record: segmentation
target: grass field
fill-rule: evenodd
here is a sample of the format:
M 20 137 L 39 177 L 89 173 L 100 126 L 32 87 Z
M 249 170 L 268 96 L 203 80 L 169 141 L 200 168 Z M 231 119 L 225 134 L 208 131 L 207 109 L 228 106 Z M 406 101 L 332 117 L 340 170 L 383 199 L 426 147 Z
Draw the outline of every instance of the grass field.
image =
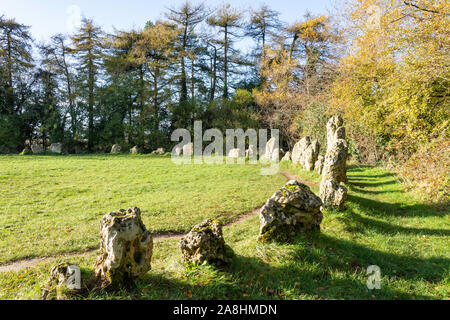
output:
M 231 264 L 221 270 L 208 265 L 186 269 L 181 263 L 181 254 L 176 240 L 163 240 L 156 243 L 151 272 L 131 292 L 91 293 L 79 299 L 101 299 L 448 299 L 450 286 L 450 219 L 448 211 L 436 211 L 411 193 L 405 191 L 394 175 L 379 168 L 349 167 L 349 198 L 345 212 L 325 212 L 321 232 L 307 237 L 299 235 L 294 244 L 261 244 L 256 242 L 259 226 L 258 216 L 254 216 L 240 223 L 224 228 L 224 238 L 237 254 Z M 7 194 L 2 199 L 0 220 L 1 232 L 1 261 L 5 262 L 19 257 L 44 255 L 67 251 L 75 251 L 98 244 L 98 221 L 101 215 L 116 208 L 137 205 L 148 211 L 144 220 L 151 230 L 187 230 L 194 223 L 208 217 L 218 216 L 226 220 L 259 205 L 287 180 L 281 175 L 262 177 L 256 167 L 246 166 L 197 167 L 193 166 L 175 167 L 168 159 L 160 158 L 121 156 L 86 156 L 82 157 L 1 157 L 0 177 L 2 181 L 1 192 Z M 50 267 L 62 259 L 56 258 L 26 270 L 0 273 L 0 299 L 17 299 L 40 298 L 40 287 L 47 281 Z M 282 170 L 288 171 L 311 185 L 314 192 L 318 192 L 320 178 L 317 174 L 303 171 L 283 164 Z M 366 268 L 370 265 L 379 265 L 382 277 L 380 290 L 367 290 Z M 70 262 L 81 265 L 84 279 L 91 277 L 96 251 L 83 256 L 70 258 Z M 65 228 L 74 229 L 65 233 Z M 160 191 L 166 189 L 168 194 Z

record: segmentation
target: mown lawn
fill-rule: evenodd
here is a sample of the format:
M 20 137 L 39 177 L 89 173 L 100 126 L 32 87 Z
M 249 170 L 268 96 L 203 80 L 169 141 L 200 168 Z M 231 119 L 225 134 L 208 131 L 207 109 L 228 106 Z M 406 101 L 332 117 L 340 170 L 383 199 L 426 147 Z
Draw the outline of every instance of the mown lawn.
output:
M 215 218 L 227 223 L 244 213 L 262 205 L 265 201 L 286 179 L 280 176 L 263 176 L 259 174 L 260 167 L 248 165 L 176 165 L 167 157 L 143 155 L 136 156 L 126 155 L 89 155 L 87 156 L 0 156 L 0 264 L 28 257 L 37 257 L 66 252 L 78 251 L 97 247 L 99 242 L 99 223 L 102 216 L 111 211 L 136 206 L 143 211 L 143 219 L 148 229 L 154 232 L 187 232 L 194 225 L 208 218 Z
M 306 237 L 299 235 L 294 244 L 261 244 L 256 242 L 259 226 L 258 216 L 254 216 L 241 223 L 224 228 L 224 238 L 237 254 L 231 264 L 223 269 L 218 269 L 208 265 L 186 269 L 181 263 L 181 254 L 176 240 L 165 240 L 156 243 L 152 265 L 153 269 L 137 286 L 134 290 L 105 293 L 91 292 L 79 298 L 84 299 L 448 299 L 450 286 L 450 219 L 447 211 L 435 211 L 410 193 L 405 191 L 394 175 L 381 169 L 365 167 L 350 167 L 348 171 L 350 192 L 347 210 L 341 213 L 326 211 L 321 232 Z M 48 280 L 49 267 L 62 259 L 55 259 L 32 268 L 16 272 L 0 273 L 0 299 L 40 298 L 40 287 Z M 316 174 L 293 168 L 285 164 L 282 169 L 288 171 L 311 184 L 314 192 L 318 192 L 320 177 Z M 381 290 L 368 290 L 366 270 L 369 265 L 378 265 L 381 270 Z M 70 259 L 72 263 L 81 265 L 84 279 L 90 279 L 96 252 Z M 258 192 L 267 194 L 274 184 L 280 186 L 286 181 L 280 176 L 265 178 L 255 176 L 254 179 L 265 179 L 257 186 Z M 245 211 L 245 201 L 238 201 L 236 205 L 239 212 Z M 249 170 L 231 165 L 228 170 Z

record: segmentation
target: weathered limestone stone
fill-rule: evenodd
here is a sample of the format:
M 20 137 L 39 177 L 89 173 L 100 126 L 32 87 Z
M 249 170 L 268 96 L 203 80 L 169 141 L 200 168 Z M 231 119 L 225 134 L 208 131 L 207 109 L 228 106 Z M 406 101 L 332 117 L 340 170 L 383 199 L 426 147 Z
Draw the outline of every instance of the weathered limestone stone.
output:
M 79 267 L 67 262 L 63 262 L 51 268 L 50 277 L 46 285 L 42 290 L 42 300 L 52 300 L 56 299 L 61 300 L 70 299 L 74 295 L 78 294 L 81 289 L 81 276 Z
M 244 157 L 244 153 L 241 149 L 237 148 L 233 149 L 232 148 L 229 152 L 228 157 L 233 158 L 239 158 Z
M 280 157 L 280 150 L 279 148 L 275 148 L 272 152 L 271 160 L 274 161 L 279 161 Z
M 346 140 L 341 139 L 337 139 L 328 151 L 325 157 L 324 163 L 323 174 L 323 180 L 336 180 L 337 183 L 347 183 L 346 164 L 348 152 L 348 148 Z
M 33 153 L 31 149 L 27 147 L 25 148 L 24 148 L 22 152 L 21 151 L 20 155 L 31 155 Z
M 258 239 L 260 241 L 289 241 L 293 239 L 298 232 L 304 232 L 320 230 L 320 223 L 322 222 L 323 216 L 320 210 L 322 203 L 321 199 L 311 192 L 309 187 L 295 180 L 291 180 L 268 200 L 261 210 L 259 215 L 260 219 L 260 233 Z
M 130 153 L 133 154 L 139 154 L 139 148 L 136 146 L 134 146 L 134 147 L 130 149 Z
M 183 146 L 183 155 L 188 156 L 192 156 L 194 152 L 194 146 L 192 142 L 190 143 L 189 143 Z
M 324 162 L 324 158 L 323 156 L 319 156 L 318 159 L 315 164 L 315 169 L 318 174 L 321 175 L 323 171 Z
M 320 149 L 320 143 L 316 140 L 314 140 L 304 151 L 301 157 L 300 162 L 304 169 L 310 171 L 314 170 L 315 163 L 317 160 L 319 155 Z
M 50 152 L 60 154 L 62 153 L 62 147 L 63 147 L 62 143 L 54 143 L 52 144 L 51 144 L 50 148 Z
M 343 121 L 342 117 L 338 115 L 339 116 L 335 116 L 331 117 L 327 124 L 327 151 L 331 148 L 336 140 L 341 139 L 346 139 L 345 134 L 345 129 L 343 126 Z
M 332 208 L 339 211 L 344 209 L 344 204 L 347 199 L 347 195 L 348 191 L 346 187 L 338 183 L 334 180 L 322 180 L 320 188 L 320 193 L 324 206 L 328 208 Z
M 267 159 L 272 160 L 274 151 L 275 151 L 276 147 L 275 145 L 276 143 L 277 142 L 275 137 L 273 137 L 267 142 L 266 147 L 265 153 L 264 156 Z M 278 151 L 279 153 L 279 148 Z
M 111 154 L 113 154 L 120 153 L 121 151 L 121 146 L 117 144 L 114 144 L 111 149 Z
M 295 144 L 292 153 L 292 160 L 293 164 L 301 164 L 304 152 L 308 148 L 311 143 L 311 140 L 309 136 L 305 137 Z
M 95 264 L 95 274 L 100 281 L 102 286 L 121 286 L 131 282 L 136 278 L 142 278 L 151 268 L 151 260 L 153 252 L 153 239 L 151 234 L 146 228 L 141 219 L 141 213 L 139 208 L 134 207 L 127 210 L 122 209 L 118 211 L 110 213 L 104 216 L 101 222 L 101 238 L 100 253 Z
M 31 149 L 34 155 L 35 154 L 39 154 L 44 152 L 44 151 L 43 147 L 40 144 L 34 143 L 31 145 Z
M 253 158 L 257 157 L 257 150 L 256 146 L 252 145 L 249 145 L 249 148 L 246 150 L 245 155 L 248 158 Z
M 288 151 L 281 160 L 282 161 L 290 161 L 291 159 L 291 152 Z
M 348 190 L 342 184 L 347 182 L 346 168 L 346 164 L 348 153 L 348 146 L 345 137 L 345 129 L 343 126 L 343 119 L 339 116 L 333 116 L 327 124 L 327 152 L 324 161 L 321 184 L 320 187 L 320 196 L 324 204 L 324 207 L 340 210 L 344 210 L 344 204 L 347 198 L 347 194 Z
M 207 220 L 206 221 L 197 225 L 185 236 L 181 239 L 179 243 L 182 253 L 184 263 L 191 263 L 195 265 L 199 265 L 206 261 L 215 264 L 225 264 L 230 262 L 233 255 L 232 249 L 227 245 L 225 243 L 222 232 L 222 228 L 218 221 Z
M 156 154 L 160 155 L 165 154 L 165 149 L 163 148 L 159 148 L 151 153 Z

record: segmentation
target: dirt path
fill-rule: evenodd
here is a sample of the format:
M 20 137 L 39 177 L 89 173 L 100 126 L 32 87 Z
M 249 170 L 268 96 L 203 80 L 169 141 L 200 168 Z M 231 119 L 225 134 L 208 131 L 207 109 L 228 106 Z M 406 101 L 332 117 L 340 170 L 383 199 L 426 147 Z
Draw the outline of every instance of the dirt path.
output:
M 28 259 L 19 260 L 5 265 L 0 265 L 0 272 L 19 271 L 25 268 L 31 267 L 35 265 L 59 258 L 63 258 L 78 257 L 91 253 L 97 250 L 97 248 L 93 249 L 89 249 L 81 252 L 75 252 L 51 256 Z M 154 233 L 153 238 L 155 242 L 171 239 L 179 240 L 187 233 L 162 232 L 160 233 Z M 255 209 L 251 211 L 241 215 L 235 220 L 223 226 L 225 227 L 230 227 L 241 223 L 253 216 L 257 215 L 259 213 L 259 209 Z M 287 172 L 279 172 L 289 180 L 299 180 L 298 178 Z M 302 181 L 304 183 L 310 186 L 314 184 Z

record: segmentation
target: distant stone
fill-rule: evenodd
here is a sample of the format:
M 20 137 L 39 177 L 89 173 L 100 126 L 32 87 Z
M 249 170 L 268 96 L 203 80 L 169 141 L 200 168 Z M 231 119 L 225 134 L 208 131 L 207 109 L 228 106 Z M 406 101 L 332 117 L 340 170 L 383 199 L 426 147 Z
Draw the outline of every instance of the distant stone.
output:
M 65 263 L 60 263 L 52 268 L 50 272 L 50 277 L 47 283 L 42 290 L 42 300 L 62 300 L 71 299 L 72 296 L 78 294 L 81 289 L 81 279 L 80 268 L 77 266 L 67 262 L 63 262 Z
M 43 147 L 40 144 L 34 143 L 31 145 L 31 149 L 34 155 L 35 154 L 39 154 L 44 152 L 44 151 Z
M 116 154 L 121 152 L 121 146 L 117 144 L 114 144 L 111 149 L 111 154 Z
M 318 174 L 321 175 L 323 171 L 324 162 L 324 158 L 323 156 L 319 156 L 318 159 L 315 164 L 315 169 Z
M 130 149 L 130 153 L 133 154 L 139 154 L 140 152 L 139 153 L 139 148 L 136 146 L 134 146 L 134 147 Z
M 140 209 L 136 207 L 127 209 L 127 211 L 122 209 L 118 211 L 110 213 L 104 216 L 101 222 L 101 235 L 100 254 L 97 259 L 94 270 L 97 277 L 103 287 L 110 285 L 114 287 L 125 285 L 132 282 L 135 279 L 142 279 L 151 268 L 151 260 L 153 252 L 153 239 L 151 234 L 146 228 L 142 221 Z
M 173 153 L 177 156 L 178 156 L 182 155 L 183 151 L 183 148 L 177 147 L 173 150 Z
M 229 152 L 228 157 L 233 158 L 239 158 L 244 157 L 244 153 L 241 149 L 237 148 L 233 149 L 232 148 Z
M 301 164 L 303 158 L 303 154 L 304 154 L 306 149 L 308 148 L 311 143 L 311 138 L 309 137 L 305 137 L 302 139 L 294 145 L 294 149 L 292 151 L 292 163 L 295 164 Z
M 257 156 L 257 150 L 256 146 L 252 145 L 249 145 L 249 147 L 246 151 L 245 156 L 248 158 L 256 158 Z
M 50 148 L 50 152 L 60 154 L 62 153 L 62 147 L 63 147 L 62 143 L 54 143 L 52 144 L 51 144 Z
M 336 180 L 336 182 L 341 183 L 347 183 L 346 164 L 348 153 L 348 146 L 346 141 L 342 139 L 337 139 L 328 151 L 324 159 L 323 178 L 325 180 Z
M 183 146 L 183 155 L 188 156 L 192 156 L 194 152 L 194 147 L 193 143 L 189 143 Z
M 165 154 L 165 149 L 163 148 L 158 148 L 158 149 L 152 152 L 152 154 L 162 155 Z
M 316 230 L 320 230 L 320 224 L 323 218 L 322 212 L 320 210 L 322 203 L 321 199 L 311 192 L 309 187 L 295 180 L 291 180 L 268 200 L 261 210 L 259 215 L 260 219 L 260 233 L 258 239 L 260 241 L 273 241 L 284 242 L 292 240 L 298 232 L 302 233 Z
M 319 141 L 315 140 L 310 144 L 308 145 L 301 156 L 300 163 L 303 167 L 305 170 L 312 171 L 314 170 L 315 162 L 317 161 L 319 154 L 320 150 L 320 146 Z
M 280 157 L 280 150 L 279 148 L 275 148 L 272 152 L 272 155 L 271 160 L 274 161 L 279 161 Z
M 281 161 L 290 161 L 291 159 L 291 152 L 288 151 L 284 156 Z
M 206 261 L 213 264 L 223 265 L 231 261 L 233 254 L 232 250 L 225 242 L 223 237 L 222 228 L 218 221 L 208 220 L 197 225 L 185 236 L 179 241 L 184 263 L 191 263 L 195 265 L 199 265 Z
M 273 137 L 267 142 L 266 147 L 265 153 L 264 156 L 267 159 L 272 160 L 273 158 L 273 154 L 275 150 L 276 148 L 277 150 L 276 143 L 277 141 L 275 137 Z M 279 153 L 279 148 L 278 151 Z
M 327 124 L 327 151 L 332 147 L 336 140 L 340 139 L 344 139 L 345 141 L 346 137 L 345 129 L 343 126 L 343 121 L 342 117 L 338 115 L 339 116 L 335 116 L 331 117 Z

